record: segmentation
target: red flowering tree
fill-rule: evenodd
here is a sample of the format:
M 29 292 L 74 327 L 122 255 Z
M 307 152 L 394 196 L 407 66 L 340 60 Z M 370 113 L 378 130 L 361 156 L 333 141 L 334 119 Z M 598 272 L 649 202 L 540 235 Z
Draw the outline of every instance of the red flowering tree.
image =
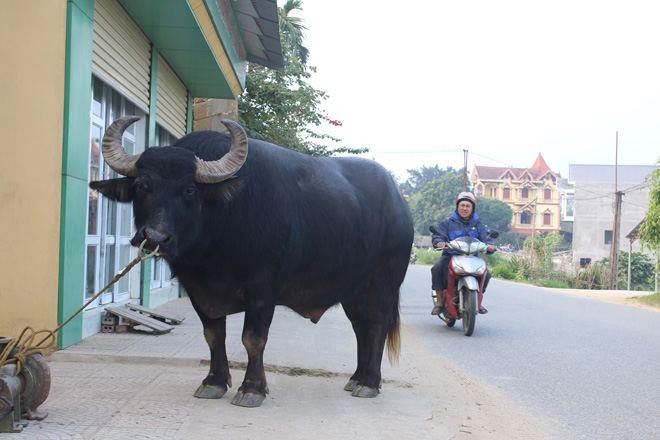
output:
M 356 149 L 341 145 L 341 140 L 321 131 L 321 125 L 328 124 L 336 127 L 342 125 L 341 121 L 331 118 L 322 110 L 321 105 L 328 97 L 327 92 L 314 89 L 307 81 L 316 70 L 314 66 L 307 66 L 306 59 L 309 51 L 301 47 L 304 27 L 300 18 L 287 16 L 292 10 L 301 9 L 301 2 L 297 0 L 290 0 L 280 10 L 280 30 L 282 50 L 284 59 L 284 68 L 281 72 L 250 64 L 246 80 L 246 90 L 238 98 L 239 121 L 246 131 L 249 137 L 268 141 L 292 149 L 318 156 L 330 156 L 336 153 L 345 152 L 359 154 L 369 149 Z M 305 60 L 300 60 L 303 53 Z

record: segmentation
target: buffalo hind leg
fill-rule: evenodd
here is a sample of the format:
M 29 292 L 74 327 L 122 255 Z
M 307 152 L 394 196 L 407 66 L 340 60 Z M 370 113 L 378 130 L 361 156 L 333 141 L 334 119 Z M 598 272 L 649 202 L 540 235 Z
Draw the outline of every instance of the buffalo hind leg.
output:
M 193 300 L 190 300 L 197 311 L 204 328 L 204 335 L 210 350 L 210 369 L 207 376 L 195 392 L 193 397 L 208 399 L 218 399 L 224 396 L 231 385 L 231 379 L 225 345 L 226 341 L 226 317 L 214 319 L 209 318 L 198 310 Z
M 269 391 L 265 375 L 263 359 L 263 355 L 267 340 L 269 328 L 272 321 L 275 304 L 266 305 L 262 303 L 258 306 L 250 304 L 247 307 L 242 336 L 242 341 L 248 355 L 248 363 L 244 380 L 237 393 L 231 403 L 238 406 L 247 407 L 257 407 L 261 405 Z
M 381 280 L 373 280 L 370 284 L 342 303 L 345 312 L 352 324 L 357 339 L 357 369 L 343 389 L 351 392 L 354 397 L 376 397 L 379 393 L 381 382 L 381 363 L 388 332 L 394 328 L 398 333 L 398 289 L 388 289 Z

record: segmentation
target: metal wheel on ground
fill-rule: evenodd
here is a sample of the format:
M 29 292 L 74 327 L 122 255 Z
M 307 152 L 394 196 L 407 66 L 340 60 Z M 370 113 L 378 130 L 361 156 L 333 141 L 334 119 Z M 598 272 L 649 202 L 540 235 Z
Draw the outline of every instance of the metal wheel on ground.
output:
M 463 323 L 463 331 L 465 336 L 471 336 L 474 330 L 477 312 L 477 290 L 470 290 L 465 287 L 462 287 L 461 294 L 463 297 L 463 301 L 464 307 L 462 319 Z

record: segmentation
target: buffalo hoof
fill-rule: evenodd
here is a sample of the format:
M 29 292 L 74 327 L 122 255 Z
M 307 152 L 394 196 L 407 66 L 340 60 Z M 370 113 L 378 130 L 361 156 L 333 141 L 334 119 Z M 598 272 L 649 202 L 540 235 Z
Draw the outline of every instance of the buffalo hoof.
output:
M 373 388 L 365 386 L 358 385 L 352 392 L 352 396 L 355 397 L 370 398 L 374 398 L 378 396 L 379 392 L 378 388 Z
M 224 388 L 217 385 L 207 385 L 201 384 L 195 392 L 194 397 L 206 399 L 218 399 L 224 396 L 227 392 L 227 388 Z
M 238 406 L 245 407 L 259 407 L 265 399 L 265 395 L 258 394 L 254 393 L 243 393 L 242 391 L 238 391 L 231 403 Z
M 345 385 L 344 390 L 351 392 L 353 397 L 360 397 L 371 398 L 375 397 L 379 394 L 379 390 L 374 388 L 369 387 L 362 385 L 360 385 L 358 380 L 352 379 Z
M 344 390 L 346 391 L 353 392 L 358 386 L 358 381 L 353 379 L 352 379 L 348 381 L 348 383 L 344 386 Z

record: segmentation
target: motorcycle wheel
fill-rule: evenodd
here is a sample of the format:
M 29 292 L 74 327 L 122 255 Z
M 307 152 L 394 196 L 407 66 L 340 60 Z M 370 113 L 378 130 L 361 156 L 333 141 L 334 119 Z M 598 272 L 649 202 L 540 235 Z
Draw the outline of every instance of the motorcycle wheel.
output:
M 464 308 L 462 317 L 463 325 L 463 331 L 465 336 L 471 336 L 474 330 L 477 312 L 477 302 L 478 302 L 476 290 L 470 290 L 465 287 L 462 290 Z

